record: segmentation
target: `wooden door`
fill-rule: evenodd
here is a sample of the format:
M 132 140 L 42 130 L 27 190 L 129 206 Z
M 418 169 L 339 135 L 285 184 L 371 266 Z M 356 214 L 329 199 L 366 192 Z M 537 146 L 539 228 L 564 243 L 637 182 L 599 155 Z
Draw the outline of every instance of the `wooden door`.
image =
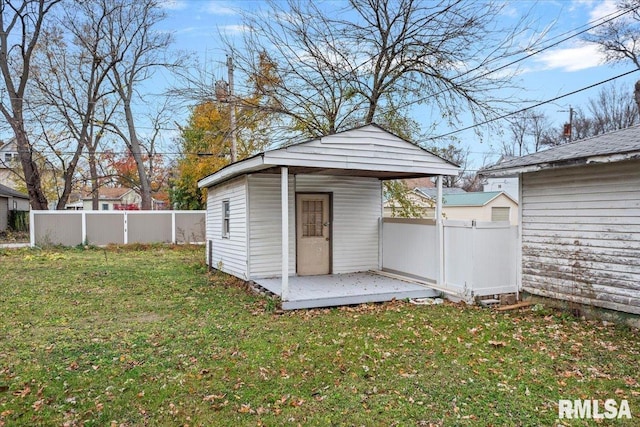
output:
M 330 207 L 331 199 L 329 194 L 297 194 L 296 210 L 297 268 L 297 275 L 316 275 L 331 274 L 331 238 Z

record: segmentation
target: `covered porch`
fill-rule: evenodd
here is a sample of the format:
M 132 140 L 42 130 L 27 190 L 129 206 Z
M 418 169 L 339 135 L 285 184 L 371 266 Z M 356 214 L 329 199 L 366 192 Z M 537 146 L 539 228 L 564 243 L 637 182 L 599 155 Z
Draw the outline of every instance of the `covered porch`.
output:
M 338 306 L 406 299 L 411 298 L 432 298 L 438 296 L 439 292 L 424 285 L 409 279 L 404 280 L 370 271 L 368 272 L 306 276 L 292 276 L 288 278 L 288 299 L 282 301 L 282 308 L 286 310 Z M 278 278 L 261 279 L 255 280 L 256 284 L 276 295 L 282 295 L 282 279 Z
M 432 278 L 436 284 L 442 283 L 442 177 L 458 175 L 459 167 L 418 146 L 400 138 L 374 124 L 268 151 L 230 165 L 199 181 L 200 188 L 208 188 L 207 209 L 208 264 L 240 278 L 257 283 L 280 297 L 284 309 L 305 308 L 435 296 L 435 291 L 414 281 L 381 276 L 365 272 L 383 270 L 383 181 L 413 178 L 435 177 L 437 189 L 436 206 L 437 229 L 435 246 L 439 276 Z

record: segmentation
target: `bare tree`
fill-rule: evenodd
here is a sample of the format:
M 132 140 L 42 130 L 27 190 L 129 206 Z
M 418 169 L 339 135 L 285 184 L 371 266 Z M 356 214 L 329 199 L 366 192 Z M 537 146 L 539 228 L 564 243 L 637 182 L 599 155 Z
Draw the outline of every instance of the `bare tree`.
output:
M 331 133 L 356 125 L 375 121 L 397 133 L 407 132 L 400 125 L 411 125 L 407 108 L 414 103 L 422 103 L 436 109 L 439 116 L 452 123 L 457 121 L 461 111 L 469 111 L 476 117 L 489 117 L 497 111 L 498 97 L 491 96 L 496 90 L 512 85 L 509 72 L 490 74 L 490 69 L 524 46 L 518 45 L 525 25 L 521 22 L 514 30 L 499 27 L 502 4 L 461 0 L 445 0 L 437 3 L 417 0 L 352 0 L 342 9 L 328 12 L 317 3 L 291 0 L 286 3 L 272 1 L 268 12 L 261 11 L 245 12 L 243 23 L 246 29 L 240 48 L 236 49 L 233 41 L 227 42 L 238 68 L 248 75 L 260 75 L 256 59 L 259 52 L 266 52 L 277 68 L 278 80 L 265 95 L 276 101 L 265 107 L 290 118 L 290 130 L 316 135 Z
M 47 116 L 54 127 L 63 129 L 75 143 L 70 149 L 71 156 L 64 166 L 63 181 L 63 188 L 57 203 L 57 209 L 64 209 L 71 193 L 77 165 L 85 148 L 89 150 L 89 162 L 91 175 L 93 208 L 98 209 L 98 181 L 95 159 L 96 138 L 102 134 L 95 132 L 96 124 L 101 123 L 104 127 L 105 117 L 96 117 L 98 107 L 103 106 L 102 111 L 107 111 L 108 96 L 115 92 L 107 78 L 108 74 L 116 64 L 117 59 L 103 55 L 103 47 L 106 41 L 102 26 L 106 16 L 113 12 L 106 3 L 81 1 L 77 0 L 67 2 L 60 20 L 60 26 L 52 26 L 45 32 L 39 53 L 35 56 L 34 78 L 42 103 L 49 109 Z
M 145 163 L 143 144 L 138 133 L 136 115 L 134 111 L 136 101 L 141 101 L 138 87 L 141 82 L 151 77 L 158 68 L 166 68 L 177 67 L 181 61 L 180 56 L 175 55 L 170 59 L 164 57 L 172 41 L 172 35 L 158 30 L 157 25 L 166 17 L 156 0 L 142 0 L 134 2 L 126 0 L 98 0 L 104 9 L 111 11 L 103 17 L 101 34 L 105 41 L 104 50 L 100 53 L 114 64 L 108 75 L 109 79 L 121 105 L 124 125 L 114 121 L 108 123 L 108 128 L 123 140 L 135 161 L 140 181 L 141 208 L 146 210 L 152 208 L 152 189 Z
M 11 127 L 16 139 L 18 153 L 32 209 L 48 209 L 47 198 L 42 188 L 40 172 L 29 137 L 25 122 L 25 96 L 31 76 L 31 61 L 43 28 L 44 21 L 54 6 L 61 0 L 33 0 L 13 1 L 1 0 L 0 5 L 0 69 L 6 93 L 7 101 L 3 98 L 0 104 L 0 110 Z
M 638 111 L 638 106 L 635 102 L 630 90 L 622 89 L 614 83 L 600 89 L 596 98 L 589 99 L 588 108 L 591 115 L 594 129 L 592 130 L 593 136 L 615 130 L 624 129 L 637 123 L 639 118 Z
M 636 68 L 640 69 L 640 0 L 621 0 L 616 3 L 620 16 L 616 19 L 608 22 L 604 25 L 599 27 L 595 33 L 590 34 L 585 38 L 589 41 L 598 44 L 605 55 L 606 61 L 613 64 L 618 63 L 632 63 Z M 639 110 L 640 108 L 640 80 L 636 82 L 634 90 L 634 100 Z

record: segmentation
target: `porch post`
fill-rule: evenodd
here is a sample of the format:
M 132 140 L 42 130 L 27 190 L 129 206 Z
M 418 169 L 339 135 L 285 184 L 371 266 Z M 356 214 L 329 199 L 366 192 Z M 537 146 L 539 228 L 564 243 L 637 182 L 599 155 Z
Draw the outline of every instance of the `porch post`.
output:
M 281 272 L 282 276 L 281 281 L 281 297 L 282 301 L 287 301 L 289 292 L 288 285 L 289 245 L 289 237 L 288 186 L 288 167 L 284 166 L 281 169 L 281 211 L 282 229 L 281 233 L 282 239 L 282 247 Z
M 445 277 L 444 270 L 445 266 L 444 253 L 444 231 L 442 215 L 442 174 L 437 177 L 437 190 L 435 214 L 435 218 L 437 230 L 438 258 L 438 275 L 437 284 L 441 287 L 445 285 Z

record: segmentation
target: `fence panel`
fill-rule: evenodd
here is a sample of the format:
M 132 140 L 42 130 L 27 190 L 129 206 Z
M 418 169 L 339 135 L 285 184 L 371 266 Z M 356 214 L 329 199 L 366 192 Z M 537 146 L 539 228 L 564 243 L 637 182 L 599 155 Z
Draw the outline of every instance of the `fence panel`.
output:
M 120 244 L 124 244 L 124 223 L 122 213 L 118 212 L 109 213 L 97 212 L 92 212 L 86 211 L 86 231 L 85 242 L 95 245 Z
M 180 243 L 191 242 L 199 242 L 201 243 L 206 241 L 206 217 L 202 214 L 202 210 L 197 212 L 181 212 L 175 216 L 175 234 L 176 242 Z
M 128 238 L 127 243 L 168 243 L 173 241 L 172 236 L 172 217 L 171 212 L 153 212 L 140 211 L 136 212 L 128 212 L 127 219 L 127 226 Z
M 84 243 L 99 245 L 133 243 L 166 243 L 170 242 L 181 243 L 201 243 L 205 241 L 206 211 L 111 211 L 107 212 L 97 211 L 31 211 L 31 245 L 58 245 L 73 246 Z
M 517 292 L 517 227 L 505 222 L 486 222 L 445 220 L 443 224 L 444 245 L 444 283 L 438 284 L 438 289 L 455 294 L 468 300 L 474 297 L 513 292 Z M 432 221 L 405 219 L 385 218 L 383 222 L 382 262 L 384 270 L 395 272 L 432 281 L 438 276 L 438 267 L 437 228 Z
M 383 268 L 388 271 L 401 273 L 424 280 L 435 281 L 438 275 L 436 232 L 435 222 L 428 220 L 393 218 L 384 218 L 382 238 L 383 239 L 382 262 Z
M 37 245 L 54 245 L 75 246 L 83 242 L 82 223 L 82 219 L 81 215 L 69 215 L 65 212 L 58 212 L 52 211 L 47 215 L 35 214 L 41 212 L 31 210 L 31 236 L 32 246 Z

